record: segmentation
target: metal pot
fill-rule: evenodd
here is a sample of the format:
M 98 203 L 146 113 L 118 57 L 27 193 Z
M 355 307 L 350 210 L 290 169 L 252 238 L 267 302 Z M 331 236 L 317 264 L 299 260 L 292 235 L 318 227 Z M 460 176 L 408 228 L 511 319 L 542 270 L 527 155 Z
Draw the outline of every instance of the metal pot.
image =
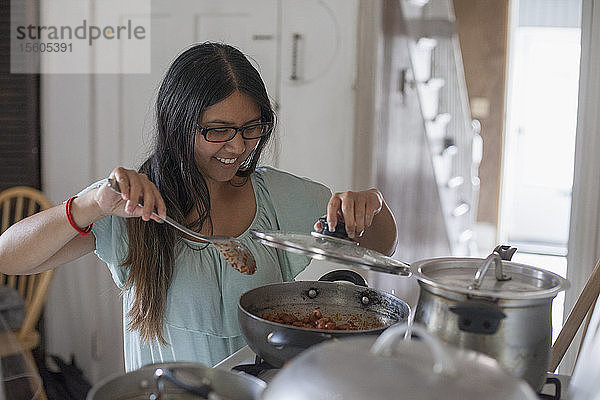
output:
M 235 373 L 208 367 L 197 363 L 175 362 L 148 365 L 134 371 L 105 379 L 94 386 L 87 395 L 86 400 L 124 400 L 143 399 L 147 400 L 170 399 L 184 400 L 201 399 L 259 400 L 266 386 L 264 381 L 244 373 Z
M 553 298 L 561 291 L 569 287 L 568 282 L 560 276 L 539 268 L 502 260 L 499 253 L 495 251 L 487 259 L 471 258 L 437 258 L 418 261 L 412 264 L 411 270 L 419 282 L 421 289 L 414 320 L 424 324 L 428 330 L 446 342 L 457 346 L 482 352 L 494 358 L 511 373 L 522 378 L 537 390 L 543 385 L 549 360 L 552 330 L 551 321 L 551 307 Z M 496 274 L 486 273 L 493 263 Z
M 410 307 L 399 298 L 379 290 L 368 288 L 360 275 L 352 271 L 342 270 L 328 274 L 320 279 L 354 279 L 362 285 L 354 285 L 346 283 L 321 281 L 301 281 L 272 284 L 252 289 L 241 296 L 238 303 L 238 317 L 242 331 L 250 348 L 268 363 L 279 368 L 286 362 L 311 346 L 329 339 L 367 335 L 379 335 L 383 330 L 396 323 L 406 321 L 410 314 Z M 337 322 L 350 321 L 360 326 L 360 330 L 327 330 L 302 328 L 274 322 L 262 318 L 264 313 L 290 313 L 299 317 L 310 315 L 315 308 L 319 308 L 323 315 L 331 317 Z
M 523 381 L 505 372 L 495 360 L 483 354 L 443 344 L 421 327 L 413 326 L 414 330 L 422 340 L 402 340 L 408 327 L 403 323 L 390 328 L 377 338 L 369 337 L 350 338 L 322 343 L 309 349 L 293 360 L 276 375 L 263 394 L 263 400 L 284 400 L 327 399 L 362 400 L 366 399 L 391 400 L 407 399 L 486 400 L 532 400 L 537 398 L 531 388 Z

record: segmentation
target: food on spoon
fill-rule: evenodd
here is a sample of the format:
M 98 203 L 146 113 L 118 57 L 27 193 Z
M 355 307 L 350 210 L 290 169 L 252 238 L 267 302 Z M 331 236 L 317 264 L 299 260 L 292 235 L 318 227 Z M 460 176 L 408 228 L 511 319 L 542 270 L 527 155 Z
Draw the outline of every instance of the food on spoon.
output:
M 231 266 L 242 274 L 251 275 L 255 273 L 257 269 L 256 262 L 254 258 L 247 248 L 239 246 L 235 243 L 228 243 L 216 242 L 212 244 L 218 248 L 225 259 Z

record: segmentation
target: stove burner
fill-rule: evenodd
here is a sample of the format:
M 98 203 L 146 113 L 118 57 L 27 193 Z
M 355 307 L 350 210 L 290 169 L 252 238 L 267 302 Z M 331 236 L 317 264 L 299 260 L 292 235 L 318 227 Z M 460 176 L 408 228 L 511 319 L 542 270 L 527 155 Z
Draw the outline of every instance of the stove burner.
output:
M 261 374 L 266 371 L 272 370 L 277 368 L 263 360 L 257 355 L 253 364 L 241 364 L 233 367 L 232 370 L 241 371 L 257 377 Z
M 556 388 L 555 389 L 554 395 L 544 394 L 538 393 L 537 395 L 539 399 L 548 400 L 560 400 L 561 390 L 561 383 L 559 379 L 557 378 L 552 377 L 548 377 L 546 380 L 546 384 L 552 385 Z

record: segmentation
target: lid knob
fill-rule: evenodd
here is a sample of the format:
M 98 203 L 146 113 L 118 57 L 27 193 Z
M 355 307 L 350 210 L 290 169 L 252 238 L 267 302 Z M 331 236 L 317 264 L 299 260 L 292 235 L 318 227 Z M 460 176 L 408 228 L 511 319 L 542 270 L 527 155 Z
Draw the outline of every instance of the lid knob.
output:
M 511 277 L 503 273 L 502 259 L 500 255 L 497 251 L 493 251 L 484 261 L 477 271 L 474 278 L 473 283 L 469 287 L 470 291 L 471 290 L 479 289 L 482 283 L 484 277 L 488 270 L 490 265 L 493 263 L 495 264 L 495 276 L 497 281 L 506 281 L 511 279 Z
M 326 236 L 331 236 L 343 239 L 351 240 L 348 235 L 345 228 L 345 224 L 339 220 L 337 223 L 334 232 L 329 231 L 328 223 L 327 218 L 323 217 L 318 219 L 320 220 L 322 229 L 319 233 Z

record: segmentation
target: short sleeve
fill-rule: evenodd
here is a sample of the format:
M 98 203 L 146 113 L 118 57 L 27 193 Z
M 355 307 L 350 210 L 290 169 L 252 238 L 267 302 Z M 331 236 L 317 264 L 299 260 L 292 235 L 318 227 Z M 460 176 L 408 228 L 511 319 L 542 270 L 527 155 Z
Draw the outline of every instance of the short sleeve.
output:
M 96 221 L 93 225 L 92 230 L 96 239 L 96 248 L 95 253 L 100 259 L 106 263 L 116 284 L 120 289 L 124 289 L 128 274 L 129 268 L 121 266 L 127 255 L 128 241 L 125 219 L 121 217 L 112 216 L 108 216 Z
M 120 289 L 124 288 L 127 278 L 129 269 L 120 265 L 127 255 L 128 241 L 125 219 L 121 217 L 111 216 L 107 216 L 93 223 L 92 231 L 96 240 L 96 248 L 95 253 L 101 260 L 107 264 L 115 283 Z M 81 196 L 89 191 L 100 187 L 108 180 L 105 178 L 90 185 L 78 193 L 77 196 Z

